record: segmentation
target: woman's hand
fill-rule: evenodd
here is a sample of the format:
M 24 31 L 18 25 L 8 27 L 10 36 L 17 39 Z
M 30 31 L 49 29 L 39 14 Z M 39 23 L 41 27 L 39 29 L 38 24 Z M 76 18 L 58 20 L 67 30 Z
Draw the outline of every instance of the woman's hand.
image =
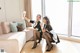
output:
M 42 32 L 46 32 L 46 29 L 43 29 Z
M 26 19 L 29 23 L 30 21 L 30 19 L 26 17 L 25 16 L 25 21 Z

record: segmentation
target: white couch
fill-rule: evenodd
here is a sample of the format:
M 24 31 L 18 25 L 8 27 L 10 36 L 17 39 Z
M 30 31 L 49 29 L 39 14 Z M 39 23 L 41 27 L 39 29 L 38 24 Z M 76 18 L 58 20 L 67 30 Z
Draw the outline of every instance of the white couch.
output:
M 31 30 L 26 30 L 24 31 L 18 32 L 6 34 L 0 35 L 0 49 L 4 49 L 7 53 L 20 53 L 26 42 L 27 41 L 31 38 L 32 38 L 33 34 L 33 31 Z

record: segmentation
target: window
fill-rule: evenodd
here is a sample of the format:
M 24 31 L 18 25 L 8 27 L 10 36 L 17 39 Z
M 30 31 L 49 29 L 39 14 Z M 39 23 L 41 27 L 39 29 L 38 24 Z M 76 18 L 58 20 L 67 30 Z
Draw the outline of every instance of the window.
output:
M 46 16 L 48 16 L 50 18 L 51 24 L 52 25 L 55 32 L 57 33 L 64 34 L 68 34 L 68 12 L 69 4 L 68 6 L 69 2 L 68 4 L 67 0 L 45 0 L 45 8 Z
M 79 36 L 80 36 L 80 2 L 73 2 L 73 14 L 72 27 L 72 35 Z
M 70 5 L 70 2 L 67 0 L 32 0 L 32 18 L 35 20 L 37 14 L 40 14 L 44 16 L 48 16 L 51 22 L 51 24 L 55 32 L 61 34 L 68 34 L 69 31 L 67 30 L 70 28 L 70 30 L 72 33 L 72 35 L 79 36 L 80 36 L 80 27 L 79 29 L 80 25 L 80 2 L 72 2 L 74 3 Z M 71 18 L 72 16 L 71 23 L 70 25 L 73 27 L 69 27 L 68 29 L 69 24 L 67 24 L 71 21 L 67 18 L 69 18 L 69 13 L 71 13 Z M 73 11 L 70 11 L 70 9 L 73 9 Z M 71 5 L 73 8 L 70 8 Z
M 41 7 L 41 0 L 32 0 L 32 19 L 35 20 L 37 15 L 38 14 L 42 14 L 41 10 L 42 12 Z

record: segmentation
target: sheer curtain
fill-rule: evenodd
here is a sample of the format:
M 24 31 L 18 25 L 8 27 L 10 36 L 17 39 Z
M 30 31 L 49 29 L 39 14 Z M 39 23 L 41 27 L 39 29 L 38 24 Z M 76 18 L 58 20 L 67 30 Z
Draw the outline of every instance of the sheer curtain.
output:
M 68 14 L 69 2 L 68 4 L 67 0 L 45 0 L 45 8 L 46 16 L 48 16 L 51 22 L 51 26 L 52 25 L 55 32 L 57 33 L 64 34 L 68 34 Z
M 73 14 L 72 27 L 72 35 L 79 36 L 80 36 L 80 2 L 73 2 Z

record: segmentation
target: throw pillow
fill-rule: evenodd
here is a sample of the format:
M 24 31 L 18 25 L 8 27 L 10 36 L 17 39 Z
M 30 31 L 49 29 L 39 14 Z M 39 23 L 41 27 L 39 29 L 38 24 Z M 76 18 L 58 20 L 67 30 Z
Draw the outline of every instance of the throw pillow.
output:
M 1 25 L 3 33 L 6 34 L 10 32 L 10 27 L 8 22 L 1 22 Z
M 18 31 L 17 26 L 18 24 L 15 22 L 11 23 L 10 24 L 11 32 L 17 32 Z
M 23 31 L 24 30 L 22 24 L 19 24 L 17 27 L 18 31 Z
M 18 22 L 18 25 L 22 25 L 22 28 L 25 29 L 26 29 L 26 23 L 24 22 Z

